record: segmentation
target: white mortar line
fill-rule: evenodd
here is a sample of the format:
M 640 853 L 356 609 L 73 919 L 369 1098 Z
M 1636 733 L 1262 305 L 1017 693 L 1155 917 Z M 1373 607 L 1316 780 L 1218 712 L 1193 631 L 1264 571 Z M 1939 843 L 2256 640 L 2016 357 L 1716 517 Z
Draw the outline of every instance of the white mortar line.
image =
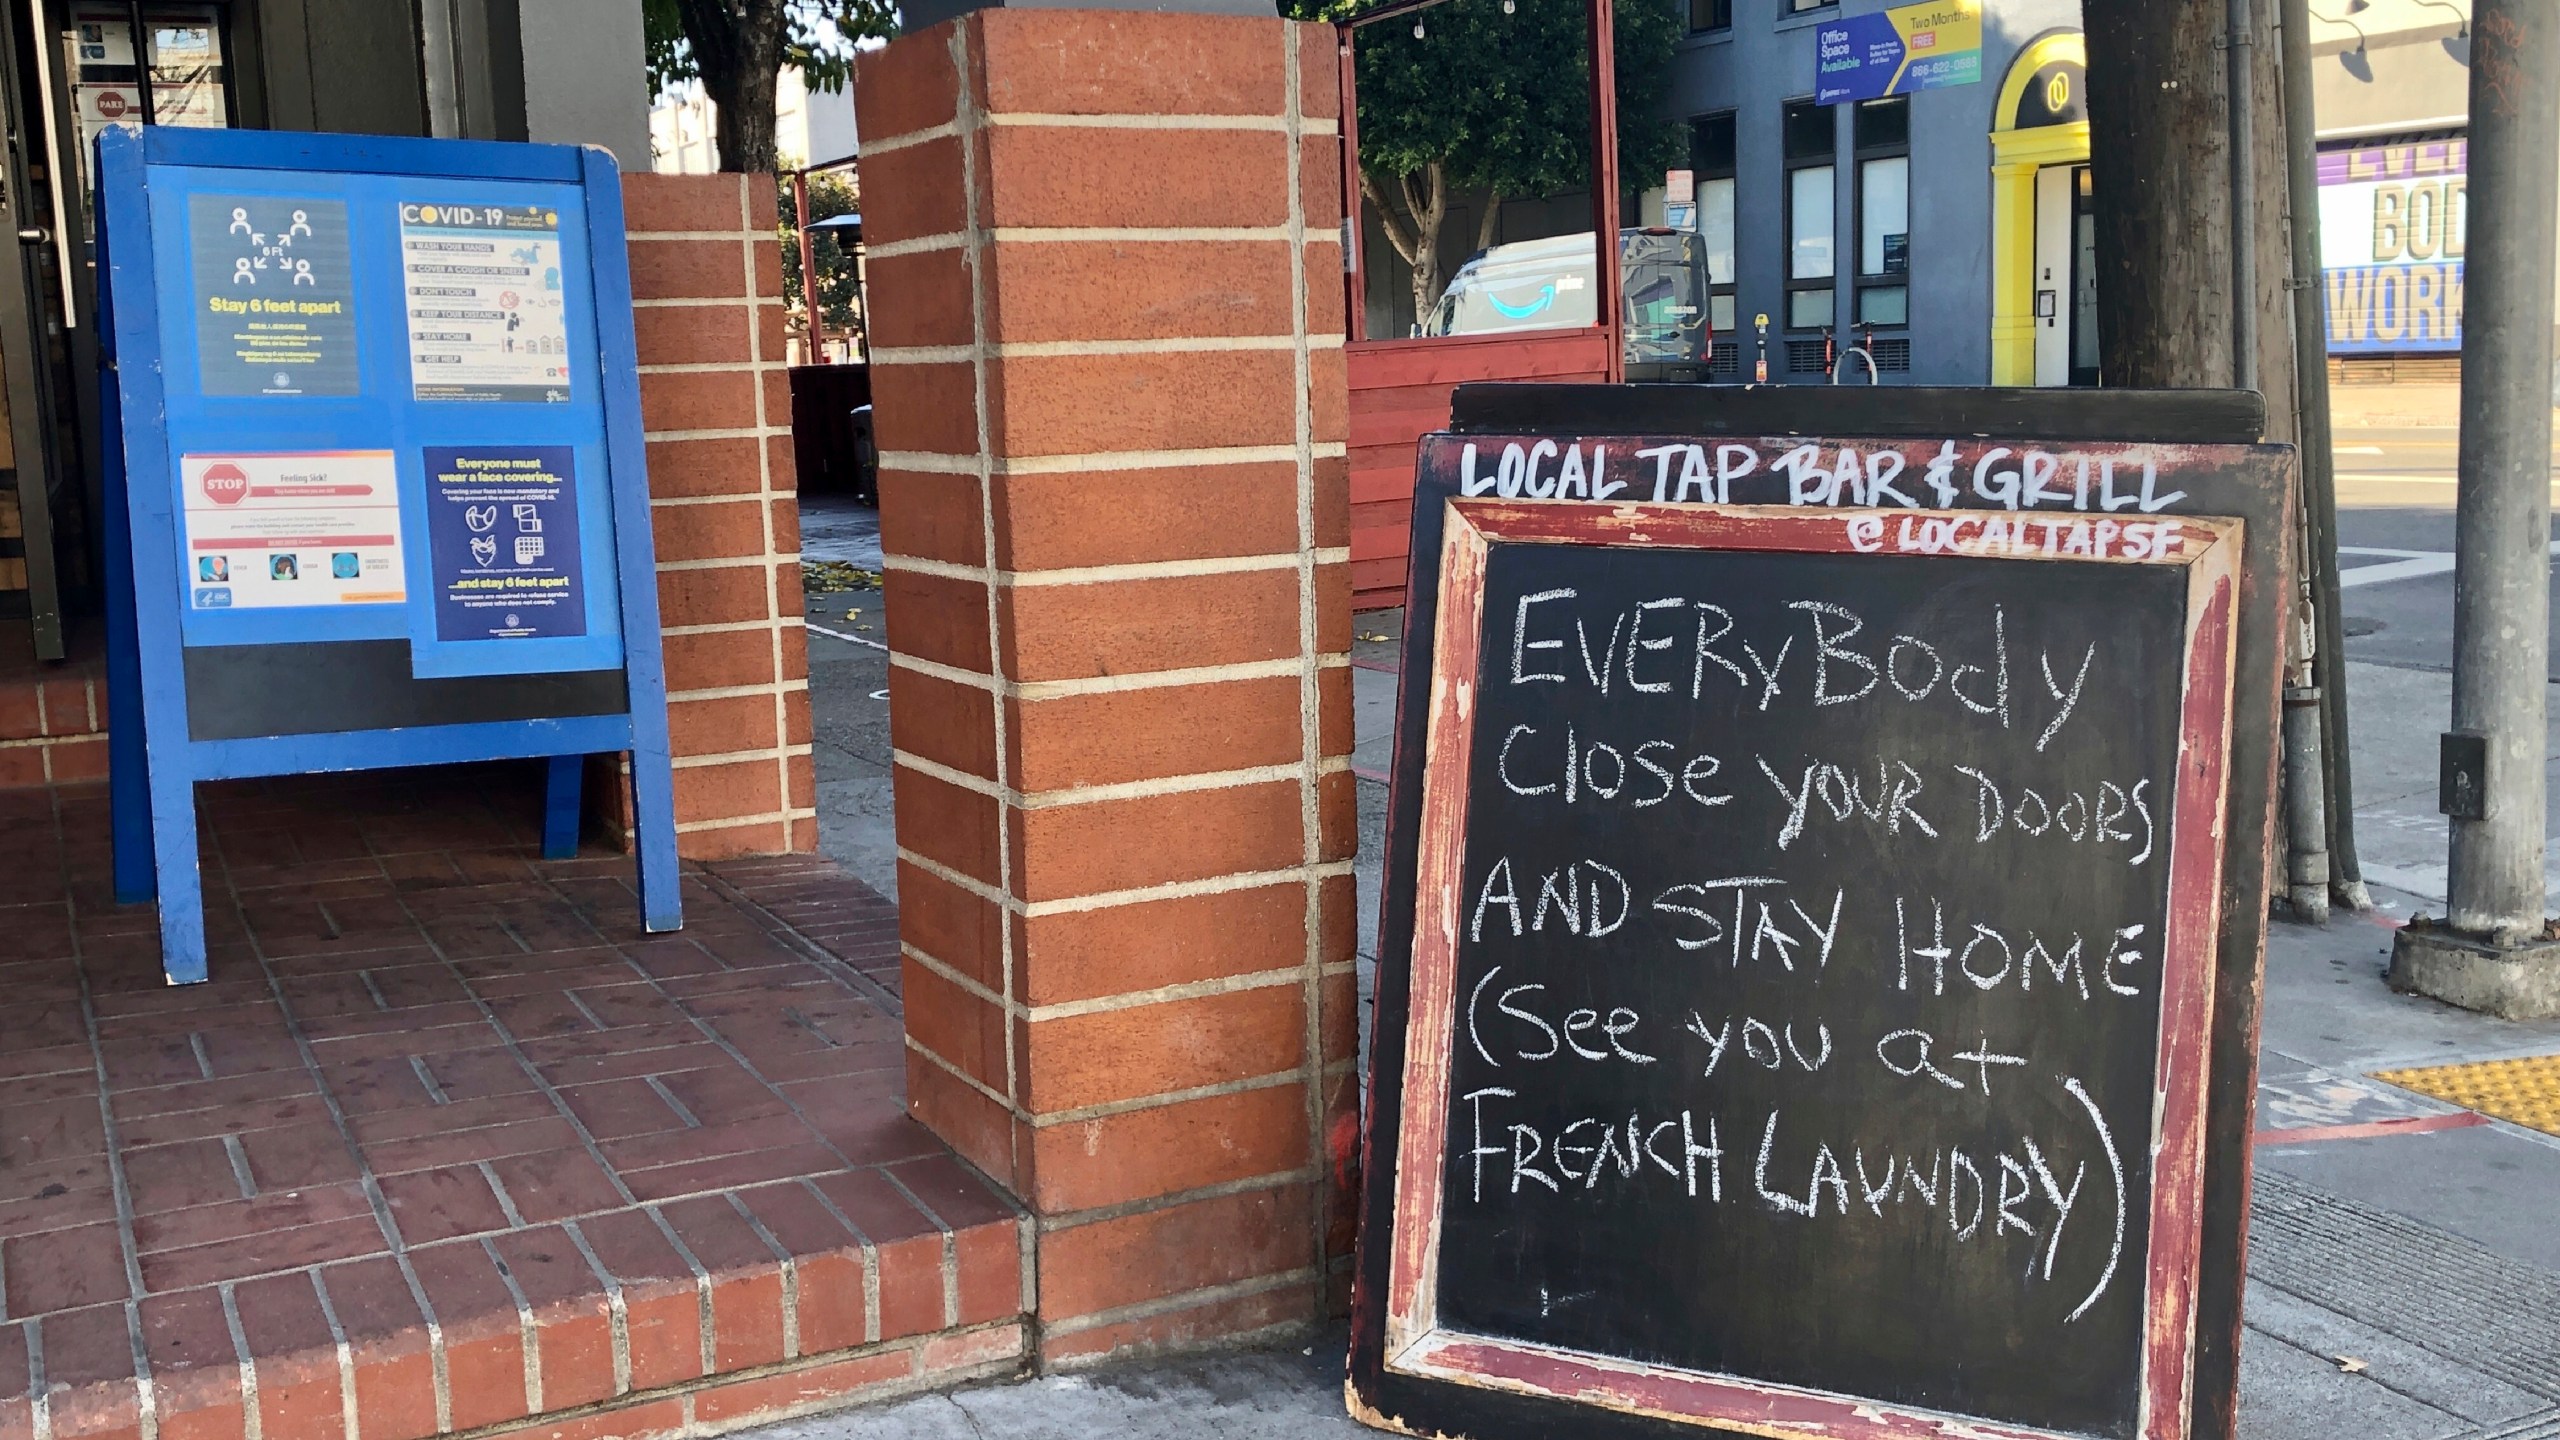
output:
M 986 232 L 993 244 L 1030 243 L 1206 241 L 1227 242 L 1291 239 L 1291 227 L 1285 224 L 1270 226 L 1193 227 L 992 227 Z
M 653 444 L 671 441 L 714 439 L 762 439 L 769 433 L 766 427 L 759 425 L 752 427 L 746 427 L 651 430 L 644 432 L 644 443 Z
M 1030 811 L 1273 783 L 1298 778 L 1303 766 L 1292 763 L 1210 772 L 1194 772 L 1149 779 L 1024 792 L 903 750 L 892 749 L 893 762 L 956 787 L 993 798 L 1013 808 Z M 1338 764 L 1324 764 L 1325 771 L 1348 771 L 1347 756 Z
M 1300 337 L 1254 335 L 1152 340 L 1108 339 L 1073 341 L 1033 341 L 999 342 L 988 347 L 992 359 L 1145 356 L 1216 352 L 1295 352 Z M 965 363 L 972 349 L 963 345 L 876 348 L 871 353 L 871 364 L 890 366 Z M 1312 342 L 1319 348 L 1338 348 L 1344 343 L 1340 337 Z
M 777 747 L 761 747 L 742 751 L 720 752 L 674 757 L 671 763 L 673 769 L 701 768 L 720 765 L 744 764 L 773 759 L 778 755 L 785 760 L 793 756 L 814 753 L 810 744 L 786 742 Z
M 941 234 L 879 243 L 866 243 L 865 250 L 868 259 L 872 261 L 902 257 L 907 255 L 966 248 L 966 238 L 955 231 Z M 880 154 L 878 142 L 867 142 L 866 147 L 871 154 Z
M 741 686 L 717 687 L 669 692 L 667 697 L 670 704 L 679 702 L 768 696 L 779 691 L 786 692 L 806 689 L 808 683 L 804 678 L 790 681 L 760 682 Z M 764 628 L 760 623 L 756 628 Z
M 783 564 L 792 563 L 768 551 L 763 555 L 711 557 L 691 560 L 657 561 L 655 568 L 661 573 L 697 572 L 725 569 L 763 569 L 769 576 Z M 766 505 L 766 544 L 771 545 L 769 505 Z M 763 503 L 759 496 L 742 496 L 742 500 L 752 503 Z M 772 622 L 768 620 L 760 623 L 769 626 Z M 768 599 L 773 598 L 769 589 Z
M 1009 1116 L 1026 1118 L 1010 1099 L 964 1071 L 951 1061 L 917 1041 L 912 1033 L 901 1031 L 905 1047 L 911 1053 L 921 1056 L 956 1080 L 1004 1109 Z
M 690 834 L 722 829 L 781 824 L 787 824 L 793 812 L 787 810 L 689 821 L 679 821 L 675 827 L 677 834 Z
M 760 491 L 741 491 L 733 493 L 717 493 L 704 495 L 652 497 L 649 503 L 652 509 L 697 507 L 719 505 L 755 503 L 759 499 Z
M 1239 464 L 1296 462 L 1301 452 L 1297 444 L 1002 457 L 991 462 L 995 474 L 1061 474 L 1133 469 L 1194 468 Z M 926 452 L 887 451 L 878 456 L 880 468 L 974 475 L 972 457 Z M 1314 458 L 1340 458 L 1348 453 L 1343 442 L 1324 442 L 1311 445 L 1309 452 Z
M 1288 659 L 1246 662 L 1049 681 L 1009 681 L 981 672 L 962 669 L 896 652 L 891 665 L 964 686 L 1030 702 L 1087 695 L 1116 693 L 1164 687 L 1295 676 L 1301 662 Z M 1347 668 L 1348 656 L 1321 656 L 1318 668 Z
M 986 124 L 996 127 L 1030 127 L 1152 130 L 1164 131 L 1205 130 L 1287 132 L 1291 129 L 1289 117 L 1198 112 L 1126 114 L 1075 114 L 1040 112 L 1005 112 L 988 116 Z M 1322 133 L 1334 133 L 1335 121 L 1302 122 L 1323 127 Z
M 1303 860 L 1311 868 L 1322 860 L 1322 746 L 1320 670 L 1315 663 L 1319 630 L 1315 589 L 1316 566 L 1320 561 L 1314 530 L 1314 470 L 1310 359 L 1303 182 L 1301 45 L 1295 24 L 1282 24 L 1286 102 L 1292 329 L 1299 342 L 1293 353 L 1293 421 L 1296 461 L 1302 771 L 1300 778 Z M 1304 887 L 1302 976 L 1305 1092 L 1309 1129 L 1308 1161 L 1316 1168 L 1316 1222 L 1309 1240 L 1312 1263 L 1320 1278 L 1326 1271 L 1325 1243 L 1333 1200 L 1325 1184 L 1326 1145 L 1322 1037 L 1322 880 L 1309 880 Z M 1346 546 L 1337 553 L 1348 562 Z
M 1028 902 L 901 845 L 896 852 L 899 859 L 980 899 L 1027 918 L 1087 912 L 1159 900 L 1189 898 L 1352 875 L 1351 861 L 1292 866 L 1271 870 L 1237 872 L 1220 876 Z
M 1295 552 L 1250 556 L 1218 557 L 1034 570 L 999 570 L 884 552 L 884 570 L 974 581 L 993 573 L 998 584 L 1018 588 L 1080 585 L 1300 569 L 1301 556 Z M 1348 546 L 1316 553 L 1316 563 L 1348 563 Z
M 994 236 L 981 224 L 975 136 L 984 123 L 972 86 L 965 24 L 952 26 L 951 52 L 955 68 L 955 126 L 959 131 L 967 247 L 964 256 L 970 290 L 975 476 L 979 491 L 986 620 L 991 667 L 1003 657 L 1001 588 L 996 567 L 999 550 L 995 516 L 992 422 L 989 406 L 988 252 Z M 1008 924 L 998 930 L 999 976 L 1003 995 L 1009 1000 L 1018 989 L 1013 927 Z M 993 755 L 998 788 L 1009 787 L 1006 706 L 992 706 Z M 1014 882 L 1009 821 L 999 814 L 996 841 L 996 890 L 1009 894 Z M 1017 1112 L 1023 1088 L 1014 1044 L 1004 1045 L 1005 1108 Z M 1018 1130 L 1008 1126 L 1008 1156 L 1014 1177 L 1023 1173 Z
M 955 113 L 955 120 L 881 139 L 864 139 L 861 148 L 864 154 L 875 156 L 954 136 L 958 133 L 958 119 Z
M 760 374 L 768 372 L 787 372 L 791 367 L 785 362 L 755 358 L 742 362 L 679 362 L 645 363 L 635 367 L 636 373 L 643 375 L 738 374 Z M 751 338 L 751 348 L 760 345 L 760 338 Z
M 1035 1005 L 1004 998 L 948 963 L 911 944 L 901 942 L 900 953 L 979 1000 L 996 1006 L 1012 1017 L 1034 1022 L 1078 1017 L 1289 985 L 1302 979 L 1300 966 L 1246 973 L 1079 1000 Z
M 1081 1123 L 1196 1100 L 1268 1089 L 1301 1081 L 1305 1074 L 1298 1068 L 1227 1081 L 1024 1117 L 1037 1128 L 1046 1129 Z M 1186 1198 L 1197 1198 L 1221 1188 L 1212 1186 L 1185 1192 Z M 1267 1181 L 1268 1177 L 1235 1182 L 1243 1188 L 1255 1188 Z
M 1052 914 L 1081 913 L 1154 900 L 1196 897 L 1353 873 L 1351 861 L 1317 863 L 1260 872 L 1238 872 L 1230 875 L 1103 892 L 1025 903 L 1025 915 L 1034 918 Z
M 1116 1324 L 1229 1299 L 1238 1299 L 1304 1284 L 1321 1285 L 1324 1279 L 1321 1267 L 1292 1271 L 1195 1289 L 1069 1319 L 1043 1324 L 1044 1335 L 1061 1337 L 1112 1324 Z
M 789 729 L 789 690 L 780 682 L 785 673 L 785 628 L 778 621 L 789 608 L 784 602 L 773 511 L 777 499 L 772 464 L 766 388 L 770 372 L 783 367 L 759 363 L 753 383 L 758 427 L 766 433 L 757 440 L 760 514 L 766 583 L 770 672 L 778 681 L 772 693 L 774 733 L 780 743 L 774 754 L 778 798 L 787 813 L 790 802 L 793 751 Z M 752 304 L 760 300 L 757 255 L 769 240 L 755 229 L 748 187 L 753 181 L 741 175 L 738 190 L 741 217 L 740 250 L 744 294 Z M 762 324 L 750 317 L 750 355 L 764 363 Z M 784 845 L 790 844 L 791 823 L 786 813 L 782 821 Z M 710 1297 L 706 1280 L 703 1298 L 707 1322 Z M 708 1374 L 709 1339 L 706 1330 L 706 1370 Z

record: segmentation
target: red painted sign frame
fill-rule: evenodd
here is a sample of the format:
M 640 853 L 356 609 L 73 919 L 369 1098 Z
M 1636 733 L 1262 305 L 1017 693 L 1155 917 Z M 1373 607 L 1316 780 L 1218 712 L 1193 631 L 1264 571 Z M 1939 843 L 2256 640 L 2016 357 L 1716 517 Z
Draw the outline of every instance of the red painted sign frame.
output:
M 2221 910 L 2244 522 L 2192 514 L 2152 517 L 2159 528 L 2106 554 L 2060 553 L 2054 529 L 1995 513 L 1447 499 L 1441 552 L 1434 666 L 1428 682 L 1414 929 L 1399 1148 L 1416 1162 L 1395 1167 L 1384 1301 L 1384 1365 L 1390 1372 L 1766 1436 L 1862 1440 L 1927 1440 L 1957 1432 L 1984 1440 L 2060 1440 L 2061 1432 L 1948 1415 L 1852 1396 L 1652 1365 L 1441 1327 L 1436 1292 L 1456 1012 L 1457 937 L 1487 560 L 1493 543 L 1839 554 L 1889 553 L 2025 563 L 2062 561 L 2174 566 L 2188 575 L 2178 758 L 2171 826 L 2145 1292 L 2141 1440 L 2184 1440 L 2189 1435 L 2203 1213 L 2213 987 Z

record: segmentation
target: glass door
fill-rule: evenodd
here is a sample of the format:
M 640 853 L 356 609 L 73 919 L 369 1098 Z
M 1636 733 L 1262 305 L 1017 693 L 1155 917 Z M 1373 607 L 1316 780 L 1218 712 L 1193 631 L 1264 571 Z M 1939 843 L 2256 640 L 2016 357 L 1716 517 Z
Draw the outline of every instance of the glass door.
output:
M 75 581 L 87 573 L 77 554 L 81 429 L 76 373 L 82 353 L 95 354 L 81 342 L 85 254 L 70 198 L 76 191 L 60 160 L 59 91 L 40 6 L 14 7 L 0 30 L 0 186 L 0 240 L 8 252 L 0 264 L 0 387 L 6 402 L 5 485 L 0 485 L 0 615 L 24 615 L 37 659 L 64 658 L 62 553 L 73 552 Z M 75 543 L 59 544 L 67 529 Z
M 2095 386 L 2101 383 L 2097 311 L 2095 223 L 2092 199 L 2093 189 L 2090 166 L 2077 166 L 2072 180 L 2073 218 L 2069 385 Z
M 89 191 L 87 170 L 95 136 L 110 124 L 153 124 L 222 129 L 234 124 L 222 10 L 211 3 L 138 3 L 134 0 L 70 0 L 60 36 L 76 125 L 77 160 L 84 197 Z M 134 36 L 143 35 L 142 59 L 137 62 Z

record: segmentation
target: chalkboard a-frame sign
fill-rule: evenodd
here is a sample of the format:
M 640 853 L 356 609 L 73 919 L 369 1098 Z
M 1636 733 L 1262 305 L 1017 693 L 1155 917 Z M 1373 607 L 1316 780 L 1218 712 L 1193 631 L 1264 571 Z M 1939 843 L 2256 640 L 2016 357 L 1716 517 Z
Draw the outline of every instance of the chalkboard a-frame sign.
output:
M 1425 1435 L 2093 1436 L 2168 1440 L 2229 1435 L 2265 876 L 2290 449 L 2256 444 L 2249 396 L 2125 396 L 1985 405 L 2003 392 L 1827 394 L 1817 414 L 1763 392 L 1488 387 L 1459 401 L 1462 430 L 1423 441 L 1389 836 L 1349 1402 L 1370 1423 Z

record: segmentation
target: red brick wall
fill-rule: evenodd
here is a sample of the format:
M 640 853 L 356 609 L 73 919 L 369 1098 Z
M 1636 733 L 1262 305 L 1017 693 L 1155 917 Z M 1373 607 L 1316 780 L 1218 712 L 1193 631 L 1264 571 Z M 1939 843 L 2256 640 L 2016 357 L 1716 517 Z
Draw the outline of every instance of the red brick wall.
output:
M 0 676 L 0 788 L 104 780 L 108 771 L 106 728 L 107 685 L 102 663 L 86 658 L 58 668 L 40 667 Z
M 1338 1301 L 1347 1263 L 1356 1121 L 1353 846 L 1337 79 L 1331 28 L 1199 14 L 1001 9 L 909 35 L 862 59 L 856 93 L 861 129 L 887 593 L 910 1109 L 1025 1200 L 1038 1217 L 1037 1283 L 1043 1360 L 1054 1363 L 1305 1323 Z
M 815 849 L 817 830 L 799 565 L 799 537 L 773 180 L 768 176 L 674 176 L 640 173 L 625 178 L 641 393 L 660 588 L 680 852 L 699 858 Z

